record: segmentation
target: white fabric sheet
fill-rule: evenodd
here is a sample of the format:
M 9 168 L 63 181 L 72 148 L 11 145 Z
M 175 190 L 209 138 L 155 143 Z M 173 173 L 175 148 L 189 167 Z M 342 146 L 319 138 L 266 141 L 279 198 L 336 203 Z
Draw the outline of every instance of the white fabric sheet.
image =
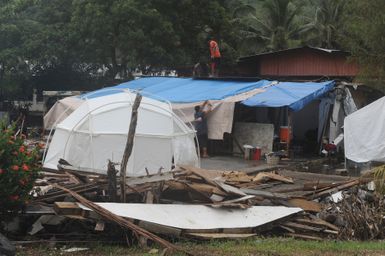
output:
M 382 98 L 359 110 L 346 117 L 344 121 L 344 138 L 345 154 L 346 158 L 359 163 L 371 161 L 378 161 L 385 162 L 385 97 Z
M 45 113 L 44 120 L 44 129 L 50 130 L 55 124 L 60 122 L 66 118 L 67 117 L 84 102 L 83 100 L 77 97 L 66 97 L 56 102 L 46 114 Z

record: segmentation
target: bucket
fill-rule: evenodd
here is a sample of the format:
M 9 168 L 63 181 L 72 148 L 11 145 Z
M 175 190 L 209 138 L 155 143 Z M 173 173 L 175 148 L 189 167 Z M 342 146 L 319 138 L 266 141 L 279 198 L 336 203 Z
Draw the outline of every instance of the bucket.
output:
M 272 155 L 268 156 L 270 155 L 266 155 L 266 161 L 268 165 L 278 165 L 280 160 L 279 156 Z
M 257 161 L 261 159 L 261 148 L 257 147 L 254 149 L 254 151 L 253 160 L 257 160 Z
M 289 142 L 290 138 L 290 130 L 288 126 L 281 126 L 280 129 L 280 141 L 283 142 Z
M 243 145 L 244 151 L 244 158 L 245 160 L 249 160 L 253 158 L 253 147 L 250 145 Z

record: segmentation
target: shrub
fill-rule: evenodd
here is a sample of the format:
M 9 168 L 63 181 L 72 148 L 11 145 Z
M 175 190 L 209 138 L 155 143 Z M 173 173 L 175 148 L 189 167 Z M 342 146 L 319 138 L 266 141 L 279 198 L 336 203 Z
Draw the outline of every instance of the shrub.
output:
M 30 192 L 37 177 L 40 167 L 38 163 L 39 161 L 39 146 L 34 146 L 30 148 L 25 145 L 25 136 L 21 135 L 15 136 L 15 125 L 7 129 L 2 124 L 0 127 L 0 204 L 0 215 L 9 214 L 19 210 L 30 198 Z

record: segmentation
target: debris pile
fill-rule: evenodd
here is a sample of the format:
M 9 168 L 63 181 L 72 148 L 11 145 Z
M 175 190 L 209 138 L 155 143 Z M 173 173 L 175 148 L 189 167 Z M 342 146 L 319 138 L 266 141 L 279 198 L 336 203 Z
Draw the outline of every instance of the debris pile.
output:
M 117 225 L 129 230 L 136 241 L 151 240 L 171 250 L 178 250 L 167 239 L 183 238 L 196 239 L 243 238 L 259 235 L 279 235 L 311 240 L 334 239 L 380 239 L 384 237 L 384 199 L 365 189 L 372 178 L 363 177 L 357 178 L 290 171 L 282 169 L 267 172 L 247 173 L 239 171 L 225 171 L 207 170 L 186 166 L 177 167 L 174 171 L 138 177 L 126 177 L 126 186 L 123 190 L 119 188 L 119 176 L 112 187 L 111 176 L 74 171 L 72 166 L 61 163 L 58 173 L 44 172 L 44 176 L 36 182 L 35 199 L 29 207 L 36 208 L 34 218 L 35 222 L 30 229 L 31 239 L 38 237 L 49 239 L 49 231 L 45 229 L 47 223 L 51 224 L 51 228 L 64 220 L 74 220 L 78 223 L 83 222 L 89 227 L 93 235 L 97 235 L 107 231 L 107 225 Z M 73 237 L 72 233 L 62 234 L 62 239 L 71 241 Z M 121 190 L 126 192 L 126 202 L 121 202 Z M 95 236 L 90 236 L 90 240 L 95 240 Z M 56 218 L 50 218 L 41 216 L 51 216 Z M 54 230 L 57 237 L 58 230 Z

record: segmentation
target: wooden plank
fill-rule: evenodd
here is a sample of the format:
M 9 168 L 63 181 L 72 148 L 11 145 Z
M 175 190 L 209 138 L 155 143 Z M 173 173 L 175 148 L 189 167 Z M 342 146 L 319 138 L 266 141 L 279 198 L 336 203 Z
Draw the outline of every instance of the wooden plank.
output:
M 291 228 L 303 230 L 308 231 L 316 232 L 320 232 L 324 229 L 321 228 L 315 227 L 310 226 L 288 221 L 290 222 L 287 222 L 283 223 L 283 225 Z
M 317 232 L 323 232 L 325 233 L 337 235 L 338 233 L 337 231 L 324 229 L 324 228 L 315 227 L 307 225 L 297 223 L 293 222 L 285 222 L 287 223 L 282 224 L 291 228 L 298 229 L 306 231 Z
M 253 195 L 265 198 L 274 199 L 284 199 L 286 200 L 290 198 L 288 195 L 277 193 L 267 191 L 250 189 L 244 188 L 240 188 L 242 189 L 240 190 L 249 195 Z
M 350 181 L 342 185 L 329 189 L 326 190 L 318 193 L 315 193 L 309 197 L 312 199 L 314 199 L 319 198 L 323 196 L 332 194 L 341 190 L 343 190 L 354 186 L 360 184 L 360 182 L 357 178 L 356 180 Z
M 127 185 L 130 186 L 142 184 L 149 183 L 153 182 L 166 181 L 174 179 L 174 175 L 173 172 L 166 172 L 164 173 L 156 174 L 144 176 L 136 177 L 127 177 L 126 182 Z
M 144 221 L 140 221 L 137 225 L 151 232 L 158 234 L 166 235 L 174 237 L 180 237 L 181 235 L 182 230 L 177 228 L 166 226 L 154 223 Z
M 246 193 L 245 193 L 239 189 L 233 186 L 226 184 L 222 181 L 218 180 L 214 180 L 215 184 L 216 184 L 221 188 L 228 193 L 242 196 L 246 196 Z
M 298 218 L 294 220 L 297 222 L 307 224 L 319 226 L 328 228 L 335 231 L 339 231 L 339 228 L 336 226 L 330 223 L 318 218 L 310 219 L 309 219 Z
M 82 214 L 82 210 L 76 203 L 72 202 L 55 202 L 54 205 L 54 211 L 59 215 L 74 215 L 81 216 Z
M 253 199 L 257 196 L 251 195 L 245 195 L 245 196 L 238 198 L 224 201 L 220 204 L 229 204 L 241 202 L 247 200 Z
M 291 233 L 295 233 L 295 230 L 286 226 L 282 225 L 279 225 L 279 227 Z
M 72 191 L 58 185 L 54 185 L 57 187 L 67 192 L 76 199 L 89 209 L 92 210 L 102 216 L 106 220 L 114 222 L 120 226 L 131 230 L 139 235 L 143 236 L 146 238 L 150 239 L 171 251 L 182 251 L 190 255 L 191 254 L 182 250 L 178 247 L 163 239 L 144 229 L 130 222 L 122 217 L 117 215 L 110 211 L 88 200 L 76 193 Z
M 208 184 L 200 183 L 194 183 L 192 184 L 186 184 L 187 186 L 188 187 L 200 193 L 204 194 L 208 196 L 211 196 L 211 194 L 215 194 L 214 193 L 222 196 L 226 196 L 228 194 L 218 189 L 214 186 Z
M 184 170 L 187 170 L 198 176 L 202 178 L 208 183 L 212 185 L 214 185 L 216 184 L 212 181 L 213 179 L 222 177 L 223 173 L 223 171 L 207 170 L 194 167 L 190 166 L 178 166 Z
M 322 209 L 322 204 L 321 204 L 317 202 L 311 201 L 304 199 L 298 198 L 288 199 L 288 203 L 290 206 L 302 208 L 303 210 L 313 212 L 320 212 Z
M 269 172 L 271 173 L 263 172 L 259 172 L 252 180 L 255 182 L 262 183 L 270 179 L 280 181 L 286 183 L 294 184 L 293 183 L 293 179 L 289 177 L 285 177 L 275 173 Z

